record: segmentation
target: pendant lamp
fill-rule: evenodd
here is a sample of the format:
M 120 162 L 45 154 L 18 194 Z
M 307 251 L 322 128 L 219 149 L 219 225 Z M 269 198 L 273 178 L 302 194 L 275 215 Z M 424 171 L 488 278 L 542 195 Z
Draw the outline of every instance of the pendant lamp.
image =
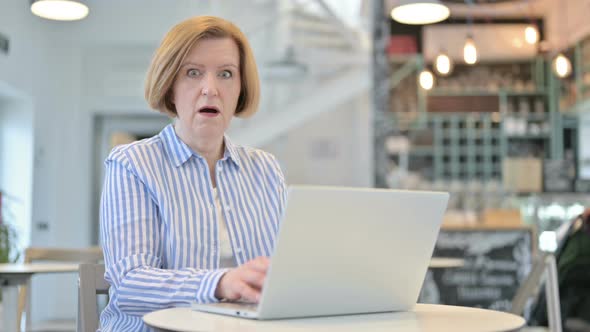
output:
M 430 71 L 426 69 L 419 74 L 419 83 L 422 89 L 427 90 L 431 90 L 435 84 L 435 80 L 434 76 L 431 71 Z
M 437 73 L 442 76 L 449 76 L 453 69 L 453 62 L 446 52 L 445 51 L 441 51 L 436 57 L 435 59 L 434 68 Z
M 553 70 L 555 73 L 559 78 L 563 78 L 567 77 L 571 74 L 572 70 L 572 65 L 569 59 L 562 53 L 561 53 L 553 60 L 553 64 L 552 66 Z
M 69 21 L 79 20 L 85 18 L 89 12 L 89 7 L 79 0 L 31 0 L 31 11 L 36 15 L 40 17 L 52 20 Z
M 477 48 L 472 36 L 468 34 L 464 47 L 464 60 L 466 64 L 471 65 L 472 65 L 476 63 L 478 58 L 477 52 Z
M 430 24 L 442 21 L 446 19 L 450 16 L 450 9 L 438 0 L 395 0 L 393 8 L 391 12 L 391 17 L 396 21 L 405 24 L 419 25 Z

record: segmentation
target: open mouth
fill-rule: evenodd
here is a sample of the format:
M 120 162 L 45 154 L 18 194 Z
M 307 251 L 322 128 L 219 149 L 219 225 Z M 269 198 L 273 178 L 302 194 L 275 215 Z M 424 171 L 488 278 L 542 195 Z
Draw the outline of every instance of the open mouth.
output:
M 197 111 L 201 114 L 210 116 L 219 114 L 221 112 L 216 108 L 207 106 L 202 108 Z

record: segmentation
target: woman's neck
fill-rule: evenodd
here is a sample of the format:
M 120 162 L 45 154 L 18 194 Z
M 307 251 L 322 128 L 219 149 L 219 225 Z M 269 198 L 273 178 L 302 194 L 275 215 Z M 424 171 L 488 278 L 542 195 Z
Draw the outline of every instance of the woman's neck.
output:
M 179 127 L 175 127 L 178 137 L 194 151 L 205 159 L 211 172 L 214 171 L 216 162 L 223 157 L 224 149 L 224 136 L 213 138 L 200 137 L 197 135 L 193 135 Z

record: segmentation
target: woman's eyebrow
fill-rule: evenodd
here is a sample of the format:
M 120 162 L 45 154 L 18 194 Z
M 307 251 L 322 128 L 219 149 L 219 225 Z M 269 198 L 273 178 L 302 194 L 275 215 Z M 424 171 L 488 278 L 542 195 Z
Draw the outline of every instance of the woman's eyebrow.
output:
M 190 66 L 203 66 L 192 62 L 185 62 L 187 63 L 183 63 L 181 66 L 181 67 Z
M 204 65 L 191 62 L 186 62 L 181 65 L 181 67 L 192 66 L 199 67 L 203 67 Z M 235 64 L 231 63 L 227 63 L 225 64 L 219 65 L 218 68 L 231 67 L 238 69 L 239 69 L 239 66 Z

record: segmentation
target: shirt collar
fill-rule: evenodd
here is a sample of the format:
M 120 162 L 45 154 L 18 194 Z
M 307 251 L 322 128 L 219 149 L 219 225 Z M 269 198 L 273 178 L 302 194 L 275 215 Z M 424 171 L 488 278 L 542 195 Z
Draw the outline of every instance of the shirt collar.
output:
M 192 150 L 183 142 L 180 139 L 176 134 L 173 124 L 169 124 L 161 131 L 160 136 L 163 142 L 164 142 L 164 146 L 170 159 L 176 167 L 178 167 L 185 163 L 193 154 Z
M 195 152 L 176 135 L 173 124 L 170 124 L 164 128 L 159 135 L 164 143 L 165 148 L 170 159 L 177 168 L 182 165 L 194 155 L 200 158 L 203 158 Z M 241 166 L 236 147 L 231 141 L 227 135 L 224 135 L 225 149 L 222 160 L 231 159 L 238 168 Z
M 225 149 L 223 160 L 228 158 L 233 161 L 235 165 L 240 169 L 241 165 L 238 153 L 236 147 L 227 135 L 224 135 Z

